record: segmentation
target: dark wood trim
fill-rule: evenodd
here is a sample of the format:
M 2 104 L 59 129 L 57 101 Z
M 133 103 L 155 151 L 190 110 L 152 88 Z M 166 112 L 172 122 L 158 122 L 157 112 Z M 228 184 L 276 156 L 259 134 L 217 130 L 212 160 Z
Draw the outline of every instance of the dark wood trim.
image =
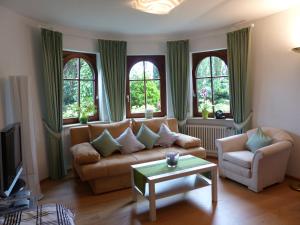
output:
M 98 74 L 96 58 L 96 54 L 86 53 L 72 52 L 68 51 L 64 51 L 63 54 L 63 65 L 65 66 L 66 63 L 72 59 L 77 58 L 81 58 L 85 60 L 92 67 L 94 74 L 94 80 L 90 80 L 90 81 L 94 81 L 94 103 L 96 107 L 97 111 L 95 115 L 89 117 L 89 121 L 95 121 L 99 120 L 99 113 L 98 94 Z M 63 124 L 68 124 L 77 123 L 79 122 L 79 118 L 69 118 L 67 119 L 63 119 Z M 81 78 L 80 80 L 80 75 L 79 73 L 78 83 L 79 82 L 78 97 L 79 105 L 80 103 L 80 84 Z M 70 79 L 65 79 L 68 80 Z M 85 80 L 84 78 L 83 81 Z
M 202 117 L 202 113 L 198 111 L 197 98 L 197 85 L 196 83 L 197 79 L 211 79 L 218 78 L 213 76 L 210 73 L 210 77 L 196 78 L 196 70 L 198 65 L 204 58 L 214 56 L 221 58 L 227 65 L 227 49 L 221 50 L 204 52 L 193 53 L 192 56 L 192 70 L 193 90 L 193 116 L 196 117 Z M 232 117 L 231 113 L 224 113 L 227 119 L 228 118 L 232 118 Z M 212 95 L 213 98 L 213 80 L 211 83 Z M 210 113 L 208 117 L 214 117 L 214 113 Z M 223 76 L 221 76 L 217 77 L 221 77 Z
M 152 115 L 155 117 L 162 117 L 166 115 L 166 81 L 165 56 L 163 55 L 143 55 L 139 56 L 127 56 L 127 63 L 126 84 L 126 118 L 142 118 L 146 115 L 143 113 L 131 113 L 130 108 L 130 83 L 129 74 L 132 67 L 137 63 L 141 61 L 149 61 L 153 63 L 158 69 L 160 76 L 160 92 L 161 108 L 161 112 L 157 112 Z M 142 80 L 140 81 L 146 81 L 144 80 L 146 79 Z M 158 79 L 154 79 L 152 80 L 156 80 Z

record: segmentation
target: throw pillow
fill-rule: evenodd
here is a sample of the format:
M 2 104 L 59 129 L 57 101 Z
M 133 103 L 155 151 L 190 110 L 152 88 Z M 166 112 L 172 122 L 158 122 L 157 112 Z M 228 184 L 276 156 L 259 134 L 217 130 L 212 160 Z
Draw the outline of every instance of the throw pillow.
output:
M 152 149 L 154 145 L 157 141 L 159 139 L 159 135 L 158 135 L 155 133 L 149 128 L 144 124 L 143 123 L 137 135 L 137 139 L 146 146 L 147 149 Z
M 269 145 L 272 144 L 272 138 L 266 135 L 261 128 L 258 128 L 255 134 L 254 134 L 250 137 L 246 143 L 246 147 L 251 151 L 254 152 L 258 149 Z
M 93 140 L 91 143 L 95 148 L 102 156 L 106 157 L 110 155 L 117 150 L 119 150 L 121 146 L 112 136 L 107 129 L 105 129 L 100 136 Z
M 131 128 L 129 126 L 116 140 L 117 142 L 123 146 L 120 148 L 120 152 L 123 154 L 127 154 L 135 152 L 141 150 L 145 148 L 145 145 L 143 144 L 139 141 L 138 140 L 133 133 Z
M 170 147 L 176 140 L 178 135 L 170 130 L 168 126 L 164 124 L 161 124 L 160 131 L 159 129 L 158 135 L 160 136 L 156 144 L 163 147 Z
M 100 159 L 100 155 L 90 143 L 86 142 L 72 146 L 70 149 L 72 153 L 75 164 L 76 163 L 80 165 L 94 163 L 99 161 Z
M 116 138 L 120 136 L 129 126 L 130 128 L 130 120 L 125 120 L 123 121 L 105 124 L 88 124 L 89 129 L 89 133 L 90 141 L 94 140 L 96 138 L 100 135 L 101 135 L 104 130 L 107 129 L 111 135 L 112 137 Z

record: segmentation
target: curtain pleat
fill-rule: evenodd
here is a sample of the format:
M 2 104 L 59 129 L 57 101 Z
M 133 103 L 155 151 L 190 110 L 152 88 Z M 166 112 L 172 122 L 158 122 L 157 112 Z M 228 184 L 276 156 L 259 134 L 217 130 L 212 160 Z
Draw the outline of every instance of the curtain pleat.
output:
M 62 113 L 63 81 L 63 61 L 62 38 L 62 34 L 58 32 L 43 29 L 41 30 L 42 42 L 43 64 L 43 74 L 42 78 L 43 82 L 45 110 L 44 118 L 44 122 L 46 129 L 46 136 L 49 171 L 49 176 L 53 179 L 58 179 L 64 177 L 66 174 L 63 151 L 62 135 L 61 135 L 63 122 Z
M 127 43 L 123 41 L 103 40 L 98 40 L 100 53 L 100 57 L 103 79 L 104 88 L 108 105 L 109 113 L 110 120 L 114 122 L 116 121 L 120 121 L 124 119 L 125 95 L 126 66 Z
M 174 115 L 177 119 L 180 124 L 184 123 L 187 117 L 188 101 L 188 90 L 189 84 L 188 86 L 189 76 L 189 40 L 181 40 L 179 41 L 171 41 L 167 42 L 167 46 L 168 62 L 170 83 L 172 102 Z
M 250 28 L 251 27 L 232 32 L 227 34 L 227 43 L 228 65 L 230 84 L 231 101 L 230 101 L 234 122 L 238 128 L 240 132 L 248 130 L 250 127 L 250 121 L 249 117 L 252 115 L 251 110 L 251 104 L 250 85 L 248 64 L 249 60 L 250 44 Z M 247 121 L 247 123 L 244 122 Z

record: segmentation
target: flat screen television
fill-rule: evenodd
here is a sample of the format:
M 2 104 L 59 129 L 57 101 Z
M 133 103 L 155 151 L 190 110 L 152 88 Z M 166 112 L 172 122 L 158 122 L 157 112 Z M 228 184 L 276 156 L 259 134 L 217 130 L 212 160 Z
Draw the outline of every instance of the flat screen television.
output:
M 22 163 L 22 153 L 21 138 L 21 134 L 20 123 L 16 123 L 8 126 L 3 129 L 0 134 L 0 195 L 3 197 L 8 197 L 11 193 L 19 178 L 23 170 Z

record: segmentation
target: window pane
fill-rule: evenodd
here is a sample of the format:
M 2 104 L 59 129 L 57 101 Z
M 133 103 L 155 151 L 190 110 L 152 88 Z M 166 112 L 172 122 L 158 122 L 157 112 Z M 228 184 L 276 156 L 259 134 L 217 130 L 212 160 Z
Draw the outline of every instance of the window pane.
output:
M 63 71 L 64 80 L 65 79 L 76 79 L 78 78 L 79 64 L 79 58 L 74 58 L 70 60 L 65 64 Z
M 95 104 L 94 99 L 94 82 L 92 81 L 81 81 L 80 84 L 80 105 L 81 107 L 85 107 L 90 106 Z
M 160 79 L 158 68 L 151 62 L 147 61 L 145 61 L 145 78 L 148 79 Z
M 155 112 L 160 112 L 161 110 L 161 105 L 160 88 L 160 82 L 159 80 L 156 80 L 152 81 L 146 81 L 146 93 L 147 109 L 151 109 Z
M 227 77 L 223 77 L 219 78 L 215 78 L 213 81 L 214 93 L 214 99 L 215 111 L 217 110 L 221 110 L 225 113 L 230 113 L 230 104 L 229 85 L 229 78 Z
M 228 76 L 228 71 L 226 63 L 220 58 L 218 57 L 213 56 L 212 58 L 211 56 L 212 64 L 212 76 Z
M 208 111 L 210 112 L 213 112 L 212 107 L 212 98 L 211 83 L 211 79 L 209 78 L 206 78 L 202 79 L 198 79 L 196 80 L 197 96 L 197 101 L 198 111 L 201 112 L 202 112 L 204 102 L 205 103 L 209 105 Z M 201 95 L 202 91 L 205 88 L 207 90 L 207 94 L 206 101 L 204 99 Z
M 144 81 L 130 81 L 130 107 L 131 113 L 144 113 L 145 111 L 145 94 L 144 85 Z
M 203 59 L 199 64 L 196 69 L 196 77 L 209 77 L 211 76 L 210 63 L 210 57 L 207 57 Z
M 81 58 L 80 61 L 80 73 L 81 79 L 94 79 L 94 75 L 93 71 L 91 67 L 85 60 Z
M 131 69 L 129 75 L 129 79 L 132 80 L 143 80 L 144 78 L 144 66 L 143 61 L 136 63 Z
M 65 79 L 63 85 L 64 85 L 63 103 L 63 118 L 77 118 L 78 116 L 77 108 L 78 106 L 78 81 L 66 80 Z

